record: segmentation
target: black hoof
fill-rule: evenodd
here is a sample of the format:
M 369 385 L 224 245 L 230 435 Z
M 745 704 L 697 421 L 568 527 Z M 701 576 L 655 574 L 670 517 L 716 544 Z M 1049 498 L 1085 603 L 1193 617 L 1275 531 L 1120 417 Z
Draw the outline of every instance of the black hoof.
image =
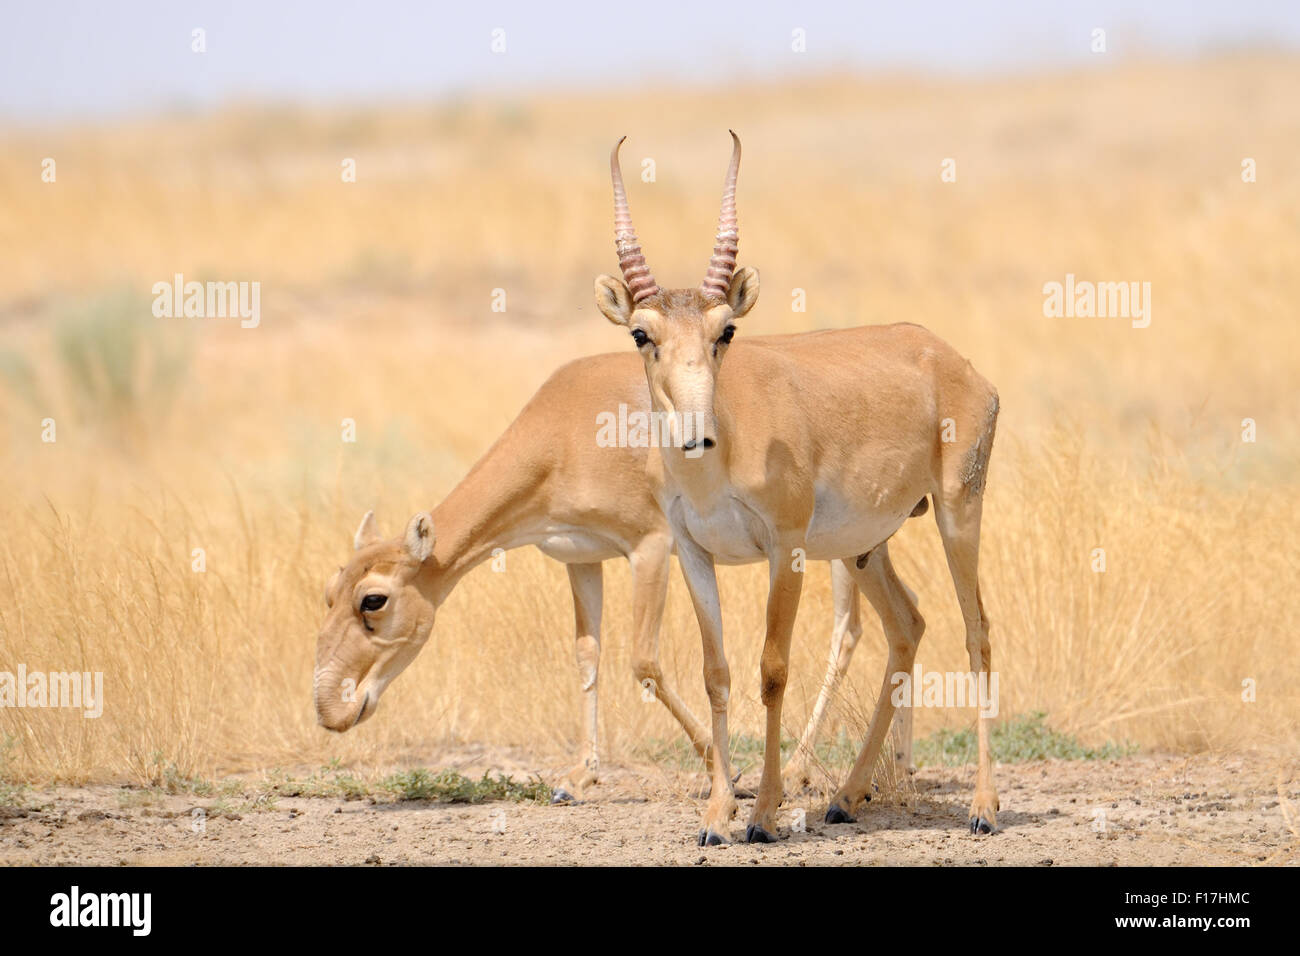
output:
M 572 794 L 562 788 L 556 788 L 553 792 L 551 800 L 551 805 L 565 804 L 569 804 L 576 801 Z
M 970 832 L 973 834 L 990 834 L 994 831 L 991 823 L 982 817 L 970 818 Z
M 756 825 L 751 825 L 747 828 L 746 835 L 746 843 L 772 843 L 777 842 L 777 837 L 770 833 L 760 826 Z
M 856 822 L 854 818 L 846 811 L 837 805 L 832 804 L 828 809 L 825 818 L 825 824 L 843 824 Z
M 724 837 L 711 830 L 700 830 L 698 836 L 698 846 L 716 846 L 725 844 L 727 841 Z

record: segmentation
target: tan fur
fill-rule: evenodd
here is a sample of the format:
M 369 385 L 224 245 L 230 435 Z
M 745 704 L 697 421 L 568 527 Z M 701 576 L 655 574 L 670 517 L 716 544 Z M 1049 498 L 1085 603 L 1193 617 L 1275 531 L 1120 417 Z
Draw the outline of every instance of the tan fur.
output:
M 983 486 L 997 410 L 996 391 L 955 350 L 924 328 L 909 324 L 856 328 L 757 340 L 748 348 L 728 347 L 723 334 L 752 307 L 759 283 L 756 271 L 737 270 L 725 305 L 690 290 L 668 290 L 633 307 L 621 281 L 604 275 L 596 281 L 597 305 L 609 320 L 647 337 L 639 347 L 654 409 L 707 415 L 709 449 L 694 457 L 683 447 L 663 448 L 648 461 L 653 491 L 671 526 L 702 632 L 705 682 L 712 710 L 712 793 L 700 833 L 700 843 L 723 842 L 736 809 L 726 747 L 730 678 L 723 647 L 714 565 L 766 558 L 772 571 L 760 681 L 768 720 L 762 778 L 746 835 L 753 842 L 773 840 L 782 791 L 779 757 L 782 705 L 802 576 L 791 555 L 830 559 L 862 554 L 867 558 L 843 566 L 880 612 L 890 647 L 889 664 L 864 746 L 848 779 L 832 800 L 827 821 L 847 819 L 864 797 L 893 712 L 890 675 L 910 672 L 924 625 L 910 593 L 894 572 L 885 542 L 928 494 L 932 498 L 966 626 L 972 672 L 988 671 L 991 659 L 977 579 L 978 539 Z M 971 828 L 993 828 L 997 805 L 988 746 L 988 719 L 979 719 L 979 766 Z M 955 441 L 943 441 L 947 418 L 955 429 Z M 824 687 L 840 670 L 832 663 Z
M 633 566 L 634 678 L 668 707 L 702 757 L 709 759 L 708 732 L 666 681 L 657 657 L 657 638 L 666 595 L 672 536 L 667 522 L 650 492 L 646 448 L 599 447 L 596 416 L 626 403 L 630 410 L 649 410 L 650 402 L 641 361 L 634 355 L 623 353 L 579 359 L 556 371 L 469 474 L 430 515 L 416 514 L 403 537 L 383 540 L 370 513 L 365 516 L 354 538 L 355 554 L 326 587 L 328 611 L 318 637 L 314 700 L 321 725 L 342 732 L 373 715 L 385 688 L 416 655 L 429 637 L 438 608 L 464 574 L 496 550 L 534 544 L 566 563 L 575 607 L 575 650 L 583 699 L 583 732 L 578 763 L 559 783 L 560 797 L 578 797 L 598 777 L 597 698 L 602 600 L 601 557 L 626 557 Z M 852 626 L 861 633 L 854 584 L 841 573 L 835 577 L 836 629 Z M 594 541 L 602 551 L 595 555 L 556 551 L 567 537 Z M 362 615 L 360 601 L 370 592 L 388 595 L 384 609 Z M 824 701 L 803 734 L 810 747 L 826 707 Z M 802 779 L 808 774 L 805 753 L 791 771 Z M 853 645 L 842 655 L 846 667 Z

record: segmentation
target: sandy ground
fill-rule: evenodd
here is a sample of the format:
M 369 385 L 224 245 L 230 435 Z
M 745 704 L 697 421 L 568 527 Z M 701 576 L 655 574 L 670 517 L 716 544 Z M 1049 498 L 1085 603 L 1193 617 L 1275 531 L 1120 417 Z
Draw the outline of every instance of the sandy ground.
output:
M 827 800 L 820 794 L 787 797 L 781 813 L 783 840 L 773 845 L 700 848 L 694 842 L 703 801 L 687 795 L 700 777 L 653 768 L 610 768 L 584 802 L 568 806 L 498 803 L 463 805 L 283 797 L 260 809 L 223 809 L 215 800 L 104 786 L 29 791 L 25 808 L 0 808 L 0 863 L 7 865 L 264 865 L 268 864 L 679 865 L 1217 865 L 1300 864 L 1300 777 L 1296 762 L 1279 763 L 1276 758 L 1139 756 L 1108 762 L 1047 762 L 999 766 L 999 832 L 975 837 L 964 830 L 974 768 L 925 768 L 915 776 L 912 793 L 882 794 L 860 810 L 855 824 L 827 826 L 821 822 Z M 484 766 L 514 772 L 519 757 L 503 753 L 459 761 L 466 773 Z M 732 835 L 742 837 L 750 803 L 742 799 Z M 801 808 L 807 825 L 802 833 L 795 826 Z

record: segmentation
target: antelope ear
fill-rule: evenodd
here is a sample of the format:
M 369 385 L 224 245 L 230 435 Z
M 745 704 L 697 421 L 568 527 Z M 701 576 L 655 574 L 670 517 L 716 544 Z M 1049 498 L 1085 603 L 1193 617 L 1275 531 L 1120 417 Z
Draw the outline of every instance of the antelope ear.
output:
M 411 519 L 407 527 L 404 538 L 405 549 L 410 557 L 418 563 L 422 563 L 429 558 L 433 550 L 435 539 L 435 534 L 433 520 L 430 514 L 426 512 L 420 512 Z
M 624 282 L 608 275 L 601 275 L 596 279 L 594 288 L 596 303 L 599 309 L 611 323 L 624 326 L 628 325 L 633 309 L 633 305 L 630 291 Z
M 759 274 L 755 268 L 746 266 L 738 270 L 733 277 L 727 293 L 727 302 L 731 306 L 734 317 L 739 318 L 748 313 L 756 302 L 759 292 Z
M 341 566 L 331 577 L 325 589 L 324 597 L 327 608 L 332 607 L 334 602 L 333 597 L 333 593 L 343 570 Z
M 366 512 L 354 536 L 354 550 L 359 550 L 380 540 L 381 536 L 375 519 L 373 510 Z

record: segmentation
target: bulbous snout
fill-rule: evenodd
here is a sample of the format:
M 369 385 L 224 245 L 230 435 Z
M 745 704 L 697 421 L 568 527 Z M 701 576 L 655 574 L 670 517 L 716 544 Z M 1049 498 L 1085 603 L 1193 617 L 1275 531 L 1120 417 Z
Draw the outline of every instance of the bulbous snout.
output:
M 707 451 L 716 447 L 718 443 L 718 432 L 715 418 L 711 410 L 705 411 L 676 411 L 673 427 L 675 442 L 687 458 L 699 458 Z
M 715 381 L 712 370 L 702 356 L 684 362 L 664 378 L 661 400 L 661 406 L 669 410 L 674 445 L 680 448 L 687 458 L 695 458 L 716 447 L 718 442 L 718 429 L 713 407 Z
M 317 721 L 320 726 L 331 731 L 341 733 L 348 731 L 370 717 L 378 707 L 368 692 L 363 692 L 359 700 L 350 705 L 325 709 L 317 707 Z
M 379 695 L 377 689 L 362 682 L 360 686 L 350 679 L 340 680 L 336 674 L 327 670 L 315 672 L 313 694 L 318 725 L 328 730 L 340 733 L 348 731 L 373 715 L 377 708 Z

